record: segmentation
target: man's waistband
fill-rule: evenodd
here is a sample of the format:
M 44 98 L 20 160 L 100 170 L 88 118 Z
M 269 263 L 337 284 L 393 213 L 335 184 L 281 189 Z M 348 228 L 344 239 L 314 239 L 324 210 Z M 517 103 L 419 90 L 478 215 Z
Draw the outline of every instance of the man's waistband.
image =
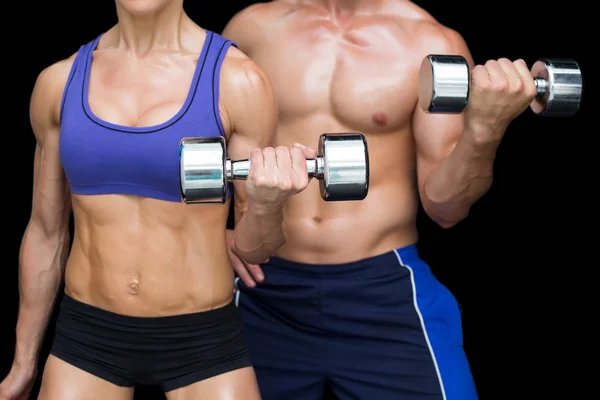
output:
M 372 268 L 383 264 L 388 265 L 391 263 L 402 265 L 412 264 L 416 261 L 420 260 L 417 248 L 415 244 L 413 244 L 378 255 L 360 260 L 339 264 L 317 264 L 303 263 L 276 257 L 270 257 L 269 262 L 262 265 L 263 268 L 285 269 L 302 273 L 326 275 L 345 274 L 362 270 L 366 268 Z

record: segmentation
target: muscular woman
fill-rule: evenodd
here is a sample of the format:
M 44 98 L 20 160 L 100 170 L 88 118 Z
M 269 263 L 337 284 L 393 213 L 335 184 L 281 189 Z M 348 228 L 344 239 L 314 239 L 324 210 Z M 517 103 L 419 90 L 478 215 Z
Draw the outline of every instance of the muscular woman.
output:
M 361 131 L 367 138 L 370 156 L 370 184 L 368 197 L 360 202 L 322 202 L 315 184 L 286 203 L 284 225 L 288 240 L 267 263 L 257 267 L 233 260 L 240 279 L 238 301 L 262 396 L 268 400 L 291 399 L 320 400 L 326 380 L 340 399 L 415 400 L 476 400 L 477 394 L 463 346 L 460 310 L 451 292 L 438 281 L 418 253 L 416 219 L 419 201 L 432 219 L 447 229 L 467 216 L 472 205 L 490 188 L 495 152 L 510 121 L 526 109 L 536 94 L 535 83 L 524 61 L 492 60 L 475 68 L 464 40 L 412 2 L 403 0 L 277 0 L 254 5 L 235 15 L 223 33 L 264 70 L 272 82 L 281 111 L 276 139 L 278 144 L 315 142 L 320 132 Z M 417 103 L 419 68 L 425 56 L 432 53 L 461 54 L 470 62 L 472 81 L 469 103 L 463 115 L 426 114 Z
M 155 383 L 162 386 L 168 399 L 260 399 L 260 395 L 241 330 L 241 320 L 232 301 L 233 275 L 224 234 L 230 202 L 223 205 L 187 205 L 181 202 L 179 184 L 179 143 L 184 136 L 226 136 L 230 158 L 251 158 L 252 168 L 248 181 L 234 184 L 239 222 L 234 234 L 236 253 L 249 262 L 261 262 L 283 243 L 282 206 L 286 199 L 308 186 L 305 157 L 314 155 L 314 150 L 301 147 L 268 147 L 277 126 L 277 109 L 270 83 L 256 65 L 223 38 L 194 24 L 183 11 L 183 0 L 116 0 L 117 25 L 81 48 L 74 55 L 47 68 L 39 75 L 31 99 L 31 122 L 36 139 L 33 207 L 20 252 L 20 301 L 15 359 L 11 371 L 0 386 L 1 400 L 25 399 L 36 374 L 35 365 L 42 339 L 63 275 L 65 280 L 65 296 L 61 304 L 52 351 L 44 369 L 39 399 L 131 399 L 135 383 Z M 68 225 L 72 209 L 74 217 L 74 241 L 68 256 Z

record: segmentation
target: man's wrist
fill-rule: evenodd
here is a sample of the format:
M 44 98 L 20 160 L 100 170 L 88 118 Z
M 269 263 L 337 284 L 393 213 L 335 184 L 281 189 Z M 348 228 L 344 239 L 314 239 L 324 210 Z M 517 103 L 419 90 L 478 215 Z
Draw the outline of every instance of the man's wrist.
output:
M 468 139 L 469 144 L 475 152 L 485 154 L 490 153 L 494 153 L 498 147 L 503 137 L 506 127 L 504 124 L 490 123 L 483 123 L 478 121 L 466 119 L 463 135 Z

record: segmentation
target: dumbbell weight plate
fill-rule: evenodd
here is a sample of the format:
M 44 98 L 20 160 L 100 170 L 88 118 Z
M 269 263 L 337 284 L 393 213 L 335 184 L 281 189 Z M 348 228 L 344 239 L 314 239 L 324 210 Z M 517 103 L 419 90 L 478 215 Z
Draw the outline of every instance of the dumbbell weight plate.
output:
M 189 137 L 181 139 L 180 150 L 180 184 L 182 200 L 186 203 L 216 203 L 223 204 L 227 198 L 226 193 L 228 187 L 225 167 L 226 161 L 226 145 L 224 137 Z
M 320 136 L 317 152 L 321 157 L 317 157 L 317 175 L 319 181 L 321 197 L 326 201 L 344 201 L 363 200 L 367 196 L 369 185 L 369 163 L 367 142 L 363 134 L 357 133 L 346 133 L 342 134 L 324 134 Z
M 532 67 L 531 71 L 533 78 L 540 78 L 544 80 L 543 87 L 539 96 L 535 98 L 531 104 L 531 108 L 534 113 L 545 116 L 570 116 L 576 113 L 579 108 L 582 95 L 582 76 L 580 68 L 576 61 L 565 59 L 540 59 Z
M 430 113 L 459 113 L 463 111 L 467 104 L 469 95 L 470 79 L 470 73 L 468 63 L 464 57 L 457 55 L 430 55 L 425 57 L 421 65 L 419 80 L 419 102 L 423 111 Z

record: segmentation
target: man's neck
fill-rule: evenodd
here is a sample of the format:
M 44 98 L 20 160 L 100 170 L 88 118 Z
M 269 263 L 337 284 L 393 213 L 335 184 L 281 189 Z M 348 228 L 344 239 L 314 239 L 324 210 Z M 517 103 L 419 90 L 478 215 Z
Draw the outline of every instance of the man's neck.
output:
M 374 11 L 382 8 L 384 4 L 389 2 L 389 0 L 314 0 L 319 4 L 331 12 L 335 15 L 343 15 Z

